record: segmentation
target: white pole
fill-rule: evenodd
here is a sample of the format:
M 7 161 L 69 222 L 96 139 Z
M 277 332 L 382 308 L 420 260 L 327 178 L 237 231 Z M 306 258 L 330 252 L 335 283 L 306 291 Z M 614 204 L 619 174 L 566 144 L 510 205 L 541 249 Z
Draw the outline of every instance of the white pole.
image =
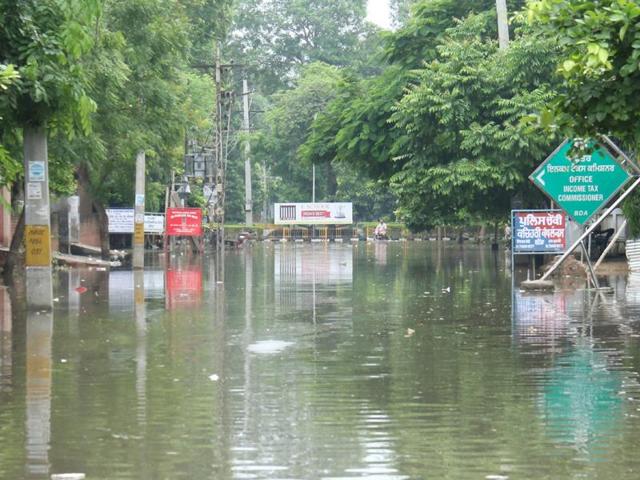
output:
M 250 148 L 250 141 L 246 137 L 244 146 L 245 164 L 245 222 L 247 226 L 253 226 L 252 209 L 252 188 L 251 171 Z M 243 78 L 243 128 L 246 136 L 250 131 L 249 98 L 249 92 L 247 79 Z
M 508 18 L 506 0 L 496 0 L 496 7 L 498 23 L 499 48 L 504 49 L 508 48 L 509 42 L 509 35 Z
M 139 151 L 136 158 L 135 198 L 134 209 L 134 228 L 133 251 L 133 269 L 144 269 L 144 223 L 145 201 L 145 155 L 144 151 Z
M 47 131 L 45 126 L 24 128 L 25 209 L 25 230 L 24 234 L 26 251 L 25 263 L 26 267 L 26 298 L 28 307 L 32 308 L 51 309 L 53 304 L 52 274 L 51 267 L 52 257 L 51 244 L 49 188 L 48 155 L 47 146 Z

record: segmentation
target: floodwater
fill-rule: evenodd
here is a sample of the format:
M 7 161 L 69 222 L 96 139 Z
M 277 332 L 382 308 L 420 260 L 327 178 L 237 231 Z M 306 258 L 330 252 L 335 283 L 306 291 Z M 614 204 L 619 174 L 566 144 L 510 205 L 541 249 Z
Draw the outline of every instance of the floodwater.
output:
M 476 247 L 439 246 L 429 243 L 362 243 L 352 245 L 259 245 L 227 254 L 225 284 L 216 283 L 212 261 L 176 254 L 165 272 L 163 257 L 148 257 L 149 268 L 141 275 L 126 271 L 71 270 L 54 273 L 54 313 L 26 312 L 20 288 L 0 289 L 0 479 L 50 478 L 51 474 L 81 472 L 94 479 L 640 479 L 640 279 L 621 276 L 606 279 L 615 292 L 603 296 L 580 289 L 538 296 L 514 291 L 504 253 Z

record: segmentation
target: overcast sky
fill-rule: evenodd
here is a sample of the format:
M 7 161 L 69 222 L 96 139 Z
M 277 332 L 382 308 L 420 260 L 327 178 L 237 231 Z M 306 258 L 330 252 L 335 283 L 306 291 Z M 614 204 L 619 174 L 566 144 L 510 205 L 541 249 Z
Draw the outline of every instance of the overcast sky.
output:
M 389 11 L 389 0 L 368 0 L 368 13 L 367 18 L 374 23 L 384 28 L 391 28 L 391 23 Z

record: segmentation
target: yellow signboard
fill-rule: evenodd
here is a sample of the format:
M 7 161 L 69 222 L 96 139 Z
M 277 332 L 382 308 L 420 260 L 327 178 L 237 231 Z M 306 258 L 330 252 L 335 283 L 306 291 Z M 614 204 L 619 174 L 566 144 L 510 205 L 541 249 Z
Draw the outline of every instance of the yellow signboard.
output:
M 143 245 L 144 243 L 144 223 L 135 223 L 134 228 L 134 244 L 137 245 Z
M 25 232 L 26 260 L 26 266 L 50 266 L 52 260 L 50 238 L 50 231 L 48 226 L 44 225 L 25 225 Z

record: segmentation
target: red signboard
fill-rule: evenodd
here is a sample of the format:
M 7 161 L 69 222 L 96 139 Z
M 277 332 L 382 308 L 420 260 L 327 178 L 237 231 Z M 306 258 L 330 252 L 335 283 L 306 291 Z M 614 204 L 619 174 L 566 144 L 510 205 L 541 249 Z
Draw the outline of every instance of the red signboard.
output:
M 302 210 L 301 213 L 302 218 L 330 218 L 331 216 L 331 212 L 327 210 Z
M 198 208 L 168 208 L 166 214 L 166 232 L 168 236 L 195 236 L 199 237 L 203 235 L 202 222 L 202 211 Z

